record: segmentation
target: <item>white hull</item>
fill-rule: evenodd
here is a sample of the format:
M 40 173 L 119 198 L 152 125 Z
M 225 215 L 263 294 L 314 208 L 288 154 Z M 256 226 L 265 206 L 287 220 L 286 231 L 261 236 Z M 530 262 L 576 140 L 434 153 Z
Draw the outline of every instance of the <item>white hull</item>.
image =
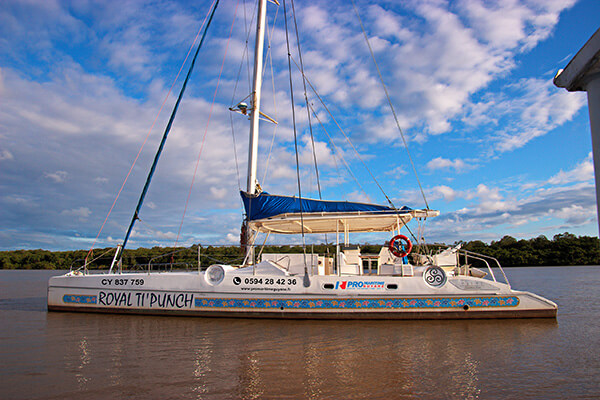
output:
M 248 268 L 228 270 L 219 283 L 212 285 L 203 272 L 140 273 L 67 275 L 50 278 L 48 292 L 48 310 L 63 311 L 233 317 L 344 319 L 415 319 L 556 317 L 557 304 L 531 293 L 512 290 L 507 284 L 468 276 L 449 277 L 442 287 L 434 288 L 427 285 L 421 276 L 404 277 L 392 276 L 310 276 L 309 286 L 305 288 L 303 276 L 285 275 L 252 274 Z

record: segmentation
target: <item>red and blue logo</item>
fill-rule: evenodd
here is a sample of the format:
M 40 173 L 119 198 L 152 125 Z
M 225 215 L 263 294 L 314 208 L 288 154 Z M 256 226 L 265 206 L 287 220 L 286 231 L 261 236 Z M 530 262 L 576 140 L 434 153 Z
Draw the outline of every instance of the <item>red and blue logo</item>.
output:
M 383 289 L 385 286 L 385 282 L 381 281 L 336 281 L 335 289 L 343 289 L 341 290 L 350 289 Z

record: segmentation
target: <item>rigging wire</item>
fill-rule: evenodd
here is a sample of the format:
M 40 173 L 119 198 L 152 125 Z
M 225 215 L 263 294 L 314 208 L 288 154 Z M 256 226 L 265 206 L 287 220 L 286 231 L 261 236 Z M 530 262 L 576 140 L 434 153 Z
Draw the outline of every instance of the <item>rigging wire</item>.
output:
M 250 60 L 248 46 L 251 29 L 246 25 L 246 32 L 248 32 L 246 39 L 245 49 L 246 55 L 247 77 L 248 88 L 248 92 L 251 93 L 252 89 L 251 84 L 252 80 L 251 77 L 251 73 Z M 257 17 L 258 5 L 258 0 L 256 0 L 254 4 L 252 18 L 251 18 L 249 26 L 253 26 L 254 18 Z M 243 57 L 242 62 L 243 64 Z
M 136 220 L 139 219 L 139 212 L 141 208 L 159 159 L 167 138 L 170 131 L 176 114 L 186 88 L 198 55 L 203 43 L 219 2 L 219 0 L 216 0 L 209 19 L 204 30 L 202 37 L 191 62 L 190 68 L 187 74 L 172 112 L 155 156 L 137 205 L 128 228 L 121 250 L 121 258 Z
M 364 37 L 377 70 L 378 75 L 381 83 L 385 92 L 386 97 L 402 139 L 404 145 L 406 150 L 412 167 L 418 184 L 424 201 L 427 209 L 430 209 L 423 189 L 420 180 L 406 140 L 403 132 L 400 126 L 397 115 L 394 108 L 386 86 L 383 79 L 381 72 L 375 57 L 363 24 L 359 14 L 354 0 L 351 0 L 356 14 L 360 24 Z
M 177 236 L 173 247 L 177 246 L 189 202 L 194 184 L 200 160 L 203 150 L 210 122 L 220 83 L 220 81 L 224 67 L 233 31 L 234 24 L 237 16 L 237 12 L 240 0 L 237 0 L 233 18 L 230 30 L 229 38 L 228 38 L 225 50 L 221 67 L 219 74 L 212 101 L 201 145 L 196 162 L 195 168 L 185 205 Z
M 275 28 L 275 24 L 279 11 L 278 7 L 273 21 L 273 26 L 271 32 L 267 29 L 268 49 L 268 55 L 271 74 L 272 87 L 273 93 L 273 99 L 274 115 L 277 119 L 277 106 L 275 84 L 273 65 L 273 58 L 271 42 L 273 34 Z M 266 162 L 262 182 L 265 183 L 268 170 L 273 147 L 277 131 L 278 124 L 274 124 L 273 134 L 272 137 Z
M 318 166 L 315 147 L 314 138 L 311 120 L 311 116 L 307 92 L 306 81 L 304 71 L 302 55 L 300 44 L 300 40 L 298 30 L 295 12 L 294 0 L 291 0 L 296 37 L 296 40 L 300 65 L 300 69 L 303 80 L 304 97 L 305 99 L 307 114 L 313 153 L 313 157 L 315 169 L 317 185 L 318 189 L 319 199 L 322 199 L 321 187 L 320 183 Z
M 383 188 L 372 172 L 364 161 L 360 154 L 343 129 L 333 115 L 309 79 L 303 74 L 307 82 L 313 91 L 316 96 L 323 106 L 338 128 L 352 148 L 363 165 L 370 175 L 373 180 L 379 188 L 382 193 L 385 197 L 392 208 L 396 209 L 395 205 L 387 195 Z M 299 69 L 298 63 L 292 58 L 298 69 Z
M 296 166 L 298 190 L 299 196 L 301 227 L 302 244 L 304 253 L 305 277 L 307 276 L 306 255 L 303 209 L 300 177 L 298 148 L 297 141 L 297 134 L 295 113 L 293 89 L 292 71 L 291 64 L 292 57 L 290 52 L 290 48 L 288 30 L 286 0 L 283 0 L 284 16 L 286 36 L 286 41 L 288 57 L 288 68 L 289 76 L 290 92 L 294 138 Z
M 236 173 L 238 186 L 238 191 L 241 191 L 241 181 L 239 165 L 236 148 L 237 148 L 235 137 L 234 129 L 233 116 L 231 112 L 230 115 L 230 120 L 232 136 L 232 141 L 234 153 L 234 157 L 236 169 Z
M 247 21 L 246 10 L 246 4 L 245 0 L 244 0 L 243 4 L 244 16 L 244 23 L 246 35 L 245 46 L 240 63 L 233 91 L 231 102 L 232 106 L 233 106 L 236 96 L 238 86 L 240 79 L 241 74 L 244 64 L 244 60 L 249 59 L 248 52 L 249 38 L 251 33 L 248 27 Z M 239 163 L 237 153 L 237 149 L 235 137 L 235 132 L 233 119 L 233 115 L 234 114 L 230 113 L 230 120 L 232 137 L 233 145 L 234 156 L 236 167 L 236 171 L 238 182 L 238 190 L 241 191 L 241 180 L 239 167 Z M 255 12 L 253 12 L 251 23 L 254 20 Z
M 168 92 L 164 99 L 158 112 L 130 168 L 110 208 L 92 245 L 86 256 L 84 263 L 87 264 L 87 260 L 92 252 L 99 237 L 119 198 L 130 175 L 138 160 L 157 121 L 159 116 L 171 93 L 175 84 L 187 61 L 209 16 L 212 8 L 217 0 L 214 0 L 199 29 L 190 47 Z
M 314 109 L 311 104 L 310 108 L 312 111 L 315 118 L 318 122 L 326 135 L 328 137 L 329 141 L 335 152 L 338 152 L 340 160 L 346 168 L 349 173 L 362 192 L 367 196 L 368 196 L 367 192 L 364 189 L 358 180 L 353 173 L 350 167 L 345 160 L 343 156 L 342 150 L 338 148 L 326 129 L 324 125 L 318 116 L 318 115 Z M 335 156 L 334 159 L 335 161 Z M 337 163 L 336 166 L 337 168 Z

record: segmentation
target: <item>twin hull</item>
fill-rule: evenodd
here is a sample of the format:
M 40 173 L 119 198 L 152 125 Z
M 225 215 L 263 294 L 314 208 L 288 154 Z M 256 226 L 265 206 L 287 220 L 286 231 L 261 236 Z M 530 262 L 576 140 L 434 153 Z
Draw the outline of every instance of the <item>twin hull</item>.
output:
M 256 275 L 228 271 L 219 282 L 211 282 L 204 272 L 95 274 L 76 275 L 71 273 L 50 279 L 48 291 L 48 309 L 60 311 L 211 316 L 282 318 L 365 319 L 414 319 L 556 317 L 557 304 L 531 293 L 511 290 L 508 285 L 479 278 L 463 276 L 451 277 L 439 288 L 430 287 L 421 276 L 407 277 L 381 276 L 309 276 L 309 282 L 304 282 L 304 276 Z

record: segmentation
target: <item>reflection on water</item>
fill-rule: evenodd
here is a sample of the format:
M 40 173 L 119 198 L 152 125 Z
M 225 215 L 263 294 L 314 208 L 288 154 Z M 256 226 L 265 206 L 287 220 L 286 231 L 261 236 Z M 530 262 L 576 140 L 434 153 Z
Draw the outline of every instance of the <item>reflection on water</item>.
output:
M 557 330 L 557 323 L 551 320 L 499 321 L 446 321 L 388 322 L 240 320 L 56 313 L 48 313 L 46 323 L 46 335 L 52 353 L 43 357 L 50 359 L 63 358 L 65 370 L 52 372 L 53 377 L 62 388 L 59 392 L 77 388 L 100 398 L 116 390 L 121 395 L 141 397 L 148 393 L 161 397 L 175 396 L 179 393 L 187 393 L 196 398 L 219 398 L 231 396 L 250 399 L 267 398 L 356 398 L 361 397 L 404 398 L 437 397 L 476 399 L 483 393 L 481 374 L 511 374 L 510 367 L 525 344 L 538 341 Z
M 600 372 L 600 362 L 594 350 L 600 344 L 599 313 L 591 306 L 594 315 L 573 315 L 581 304 L 569 304 L 567 299 L 581 296 L 574 281 L 570 297 L 558 290 L 559 310 L 560 325 L 554 320 L 396 321 L 292 321 L 192 318 L 64 313 L 46 313 L 39 304 L 30 304 L 36 296 L 29 292 L 23 298 L 18 290 L 1 292 L 0 324 L 3 328 L 0 334 L 0 376 L 0 398 L 83 398 L 87 400 L 106 398 L 186 398 L 209 399 L 237 398 L 252 399 L 275 398 L 375 398 L 398 399 L 438 398 L 461 399 L 494 398 L 562 398 L 593 397 L 600 393 L 600 387 L 592 377 Z M 45 291 L 46 277 L 39 282 L 39 291 Z M 588 296 L 600 294 L 598 286 Z M 28 307 L 19 307 L 20 300 L 24 300 Z M 558 291 L 553 285 L 547 291 Z

